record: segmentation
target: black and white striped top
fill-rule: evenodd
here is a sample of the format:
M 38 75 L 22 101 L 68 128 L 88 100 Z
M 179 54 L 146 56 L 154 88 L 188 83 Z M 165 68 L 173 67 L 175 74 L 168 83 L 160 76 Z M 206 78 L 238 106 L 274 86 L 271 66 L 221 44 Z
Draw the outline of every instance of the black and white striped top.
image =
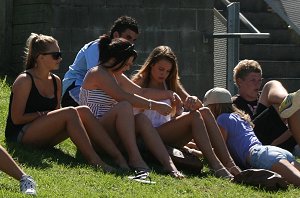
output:
M 103 90 L 96 89 L 92 90 L 88 90 L 81 87 L 80 91 L 79 100 L 80 105 L 88 105 L 95 117 L 100 118 L 98 117 L 104 116 L 102 115 L 111 109 L 117 102 L 117 101 L 110 96 L 106 94 Z

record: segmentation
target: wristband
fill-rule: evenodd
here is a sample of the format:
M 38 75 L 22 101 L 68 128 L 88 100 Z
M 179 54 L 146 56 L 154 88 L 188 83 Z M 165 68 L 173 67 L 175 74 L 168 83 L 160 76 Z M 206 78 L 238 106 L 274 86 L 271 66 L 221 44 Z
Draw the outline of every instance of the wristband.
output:
M 151 110 L 152 110 L 152 100 L 149 99 L 148 102 L 149 100 L 149 104 L 148 109 Z

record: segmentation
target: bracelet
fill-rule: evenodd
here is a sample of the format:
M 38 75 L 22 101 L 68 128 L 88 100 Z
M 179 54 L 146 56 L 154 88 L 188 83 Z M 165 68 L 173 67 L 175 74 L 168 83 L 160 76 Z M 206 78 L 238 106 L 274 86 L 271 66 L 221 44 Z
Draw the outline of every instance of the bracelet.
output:
M 152 100 L 149 99 L 148 102 L 149 100 L 149 104 L 148 109 L 151 110 L 152 110 Z

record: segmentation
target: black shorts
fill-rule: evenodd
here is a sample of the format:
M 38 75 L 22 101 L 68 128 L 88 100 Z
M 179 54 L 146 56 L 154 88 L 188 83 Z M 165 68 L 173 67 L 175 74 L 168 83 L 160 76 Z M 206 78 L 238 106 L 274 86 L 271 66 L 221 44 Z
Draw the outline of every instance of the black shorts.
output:
M 273 106 L 267 107 L 260 103 L 259 102 L 257 109 L 253 122 L 255 126 L 254 131 L 259 140 L 264 144 L 262 145 L 269 145 L 277 138 L 285 132 L 288 128 L 284 122 L 282 120 L 276 110 Z M 276 146 L 285 149 L 291 152 L 293 152 L 294 148 L 297 143 L 293 137 L 290 137 L 290 138 L 281 144 Z
M 75 107 L 80 105 L 70 96 L 69 91 L 75 87 L 75 82 L 73 82 L 67 89 L 63 96 L 62 95 L 61 106 L 64 107 L 72 106 Z

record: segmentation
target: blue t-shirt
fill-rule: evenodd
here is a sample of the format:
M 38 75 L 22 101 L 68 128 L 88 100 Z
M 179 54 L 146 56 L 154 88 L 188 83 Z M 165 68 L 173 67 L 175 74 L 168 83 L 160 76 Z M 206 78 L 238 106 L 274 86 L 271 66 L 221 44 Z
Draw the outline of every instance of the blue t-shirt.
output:
M 99 46 L 99 40 L 96 40 L 84 45 L 78 53 L 72 65 L 68 67 L 70 68 L 69 69 L 65 74 L 62 83 L 62 94 L 63 96 L 65 92 L 68 87 L 74 82 L 75 82 L 75 86 L 81 86 L 83 82 L 85 76 L 88 70 L 93 67 L 99 64 L 99 49 L 98 44 Z
M 236 163 L 245 166 L 243 167 L 247 167 L 246 160 L 249 154 L 249 152 L 252 146 L 257 145 L 261 145 L 261 143 L 256 136 L 249 122 L 248 122 L 241 118 L 238 114 L 234 113 L 224 113 L 220 115 L 219 115 L 217 119 L 217 121 L 218 125 L 225 129 L 227 133 L 227 139 L 226 143 L 229 151 L 231 155 Z

